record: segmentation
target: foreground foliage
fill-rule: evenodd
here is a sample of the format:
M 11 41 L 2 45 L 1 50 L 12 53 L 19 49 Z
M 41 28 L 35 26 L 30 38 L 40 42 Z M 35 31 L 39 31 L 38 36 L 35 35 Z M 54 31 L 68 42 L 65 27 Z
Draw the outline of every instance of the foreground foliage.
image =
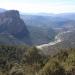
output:
M 67 51 L 65 50 L 66 51 L 61 51 L 57 54 L 53 56 L 46 56 L 42 54 L 40 54 L 39 50 L 34 47 L 24 46 L 7 46 L 1 45 L 0 48 L 0 75 L 75 75 L 75 49 L 68 49 Z

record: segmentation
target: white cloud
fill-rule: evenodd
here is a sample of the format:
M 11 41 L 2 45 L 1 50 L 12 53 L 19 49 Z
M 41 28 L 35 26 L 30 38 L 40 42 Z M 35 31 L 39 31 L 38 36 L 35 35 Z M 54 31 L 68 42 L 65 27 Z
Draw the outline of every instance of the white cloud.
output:
M 12 9 L 21 10 L 19 11 L 33 13 L 33 12 L 36 13 L 41 12 L 54 13 L 58 13 L 71 12 L 75 12 L 75 5 L 63 4 L 56 3 L 52 4 L 47 4 L 49 3 L 45 4 L 39 4 L 35 3 L 37 4 L 31 3 L 18 3 L 14 2 L 16 3 L 12 2 L 1 2 L 0 5 L 1 8 Z

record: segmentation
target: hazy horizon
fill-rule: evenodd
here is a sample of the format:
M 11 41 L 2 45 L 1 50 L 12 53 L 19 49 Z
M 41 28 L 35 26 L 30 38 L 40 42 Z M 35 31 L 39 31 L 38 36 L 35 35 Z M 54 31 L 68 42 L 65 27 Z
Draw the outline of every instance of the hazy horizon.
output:
M 15 9 L 13 10 L 18 10 L 25 13 L 56 13 L 54 14 L 63 13 L 69 13 L 73 12 L 71 13 L 75 12 L 75 0 L 12 0 L 14 1 L 10 0 L 5 0 L 7 1 L 3 0 L 1 1 L 0 2 L 0 8 L 2 8 L 10 10 Z

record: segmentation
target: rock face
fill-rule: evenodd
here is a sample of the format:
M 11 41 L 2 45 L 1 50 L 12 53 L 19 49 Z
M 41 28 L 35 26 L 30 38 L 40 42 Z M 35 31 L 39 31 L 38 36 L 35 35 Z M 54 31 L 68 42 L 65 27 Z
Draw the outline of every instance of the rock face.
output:
M 20 41 L 22 41 L 27 44 L 31 44 L 31 40 L 29 34 L 29 32 L 25 24 L 22 19 L 21 19 L 18 11 L 16 10 L 11 10 L 1 13 L 0 14 L 0 33 L 3 34 L 10 34 L 11 35 Z

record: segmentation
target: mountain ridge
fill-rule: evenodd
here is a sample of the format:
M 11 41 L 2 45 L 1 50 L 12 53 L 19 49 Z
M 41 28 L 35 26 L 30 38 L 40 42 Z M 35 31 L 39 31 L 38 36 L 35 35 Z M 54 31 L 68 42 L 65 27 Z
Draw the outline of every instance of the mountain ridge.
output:
M 18 11 L 16 10 L 8 10 L 10 11 L 6 11 L 2 13 L 0 13 L 0 33 L 6 33 L 4 34 L 8 33 L 12 35 L 17 39 L 24 42 L 24 43 L 29 44 L 31 43 L 30 36 L 29 37 L 29 32 L 25 24 L 21 18 L 20 19 L 20 15 Z M 11 41 L 11 43 L 12 43 L 12 42 Z

